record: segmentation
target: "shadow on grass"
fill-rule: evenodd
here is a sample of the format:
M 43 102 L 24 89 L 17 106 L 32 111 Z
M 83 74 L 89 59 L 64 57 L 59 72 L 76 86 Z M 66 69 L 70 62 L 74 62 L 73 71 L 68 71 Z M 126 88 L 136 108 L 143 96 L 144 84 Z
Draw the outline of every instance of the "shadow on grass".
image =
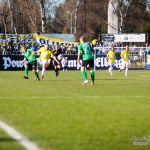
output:
M 16 140 L 11 138 L 4 137 L 0 137 L 0 143 L 3 142 L 16 142 Z

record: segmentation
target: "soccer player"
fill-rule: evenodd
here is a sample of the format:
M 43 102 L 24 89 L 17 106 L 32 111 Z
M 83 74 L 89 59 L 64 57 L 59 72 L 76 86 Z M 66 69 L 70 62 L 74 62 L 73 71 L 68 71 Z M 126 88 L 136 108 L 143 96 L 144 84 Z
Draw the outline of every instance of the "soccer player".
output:
M 59 75 L 59 70 L 62 68 L 61 61 L 63 57 L 62 55 L 62 51 L 59 47 L 58 43 L 55 43 L 53 53 L 54 55 L 57 60 L 57 61 L 54 60 L 53 62 L 56 75 L 57 78 Z M 58 64 L 58 62 L 59 62 L 59 63 Z
M 108 51 L 107 56 L 109 68 L 108 70 L 109 70 L 110 75 L 113 75 L 112 71 L 113 69 L 114 64 L 115 65 L 116 54 L 115 49 L 113 46 L 112 49 Z
M 36 52 L 36 53 L 40 53 L 40 57 L 42 64 L 42 80 L 44 78 L 44 74 L 46 69 L 49 65 L 49 59 L 52 58 L 57 62 L 58 65 L 59 63 L 56 58 L 52 52 L 52 51 L 49 50 L 49 44 L 46 44 L 37 51 Z
M 22 52 L 20 53 L 24 55 L 24 60 L 23 58 L 22 64 L 24 64 L 25 69 L 24 73 L 24 77 L 25 79 L 29 79 L 28 74 L 28 68 L 27 61 L 28 63 L 27 52 L 26 54 L 27 51 L 25 47 L 21 47 L 20 52 Z
M 80 40 L 80 43 L 78 47 L 78 56 L 77 60 L 79 63 L 81 54 L 83 55 L 83 59 L 81 67 L 81 72 L 84 80 L 83 84 L 86 85 L 88 83 L 88 79 L 86 71 L 88 65 L 89 65 L 89 69 L 91 73 L 92 86 L 93 85 L 94 85 L 95 76 L 94 71 L 94 58 L 93 53 L 94 55 L 94 50 L 91 45 L 91 44 L 85 41 L 85 37 L 83 36 L 81 36 L 79 40 Z
M 25 74 L 24 78 L 26 79 L 30 79 L 28 77 L 28 69 L 31 64 L 32 68 L 32 69 L 35 75 L 36 79 L 40 81 L 40 79 L 38 73 L 36 72 L 37 68 L 37 62 L 36 58 L 35 51 L 32 50 L 34 49 L 27 49 L 27 51 L 24 47 L 22 50 L 22 53 L 24 50 L 24 60 L 21 62 L 25 64 Z
M 130 57 L 129 48 L 127 45 L 126 47 L 121 53 L 121 55 L 123 67 L 125 70 L 125 74 L 123 75 L 128 76 L 128 67 L 130 63 Z

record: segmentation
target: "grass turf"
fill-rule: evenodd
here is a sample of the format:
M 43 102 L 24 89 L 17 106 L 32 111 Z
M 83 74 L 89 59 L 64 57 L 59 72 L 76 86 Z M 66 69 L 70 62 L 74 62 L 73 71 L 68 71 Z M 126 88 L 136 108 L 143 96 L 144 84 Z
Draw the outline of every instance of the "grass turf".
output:
M 124 77 L 122 72 L 114 71 L 114 76 L 109 76 L 108 72 L 104 71 L 96 71 L 96 77 L 95 86 L 88 85 L 86 86 L 81 85 L 82 81 L 81 75 L 79 71 L 60 72 L 60 77 L 56 79 L 53 72 L 47 71 L 45 77 L 42 81 L 34 81 L 34 76 L 30 71 L 30 79 L 25 81 L 22 77 L 24 72 L 0 72 L 0 119 L 4 120 L 22 133 L 44 150 L 113 150 L 134 150 L 143 149 L 148 150 L 150 147 L 149 140 L 150 130 L 149 126 L 150 122 L 149 118 L 150 114 L 150 91 L 149 93 L 150 85 L 149 83 L 150 79 L 150 72 L 143 70 L 141 71 L 129 71 L 129 77 Z M 7 135 L 0 130 L 4 134 L 0 134 L 0 142 L 3 141 L 2 146 L 0 143 L 0 149 L 6 148 L 20 150 L 20 145 L 10 141 L 4 140 Z M 146 146 L 142 146 L 145 142 Z

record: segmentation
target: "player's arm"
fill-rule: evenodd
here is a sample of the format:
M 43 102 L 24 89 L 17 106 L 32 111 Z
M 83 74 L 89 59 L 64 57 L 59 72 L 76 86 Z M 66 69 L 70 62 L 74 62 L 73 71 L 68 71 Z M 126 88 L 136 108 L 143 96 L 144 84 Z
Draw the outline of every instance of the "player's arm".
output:
M 30 58 L 31 58 L 36 55 L 36 52 L 34 50 L 31 54 Z
M 78 51 L 77 61 L 79 62 L 80 60 L 81 53 L 82 52 Z
M 24 53 L 24 58 L 21 63 L 21 65 L 25 63 L 25 61 L 28 61 L 29 54 L 28 49 L 25 55 Z
M 94 56 L 95 52 L 94 47 L 90 44 L 91 51 Z
M 115 59 L 117 59 L 117 52 L 115 52 L 114 60 Z
M 106 56 L 107 58 L 108 60 L 109 58 L 109 51 Z
M 38 55 L 42 52 L 42 51 L 41 47 L 40 49 L 39 49 L 34 53 Z
M 107 61 L 111 60 L 110 59 L 110 52 L 109 50 L 106 56 Z
M 57 60 L 55 56 L 52 56 L 52 58 L 56 61 L 59 66 L 60 64 L 58 60 Z
M 133 56 L 132 58 L 130 51 L 128 57 L 130 61 L 132 61 L 136 62 L 137 61 L 133 59 Z
M 24 58 L 21 63 L 21 65 L 25 63 L 26 60 L 27 62 L 27 58 L 24 57 Z
M 58 60 L 57 60 L 53 53 L 49 50 L 49 57 L 53 59 L 59 66 L 60 64 Z
M 41 48 L 37 50 L 36 53 L 40 53 L 42 50 L 42 48 Z
M 77 60 L 79 63 L 81 54 L 81 49 L 80 45 L 78 47 L 78 51 Z
M 124 59 L 124 52 L 122 50 L 121 55 L 121 59 L 125 60 Z

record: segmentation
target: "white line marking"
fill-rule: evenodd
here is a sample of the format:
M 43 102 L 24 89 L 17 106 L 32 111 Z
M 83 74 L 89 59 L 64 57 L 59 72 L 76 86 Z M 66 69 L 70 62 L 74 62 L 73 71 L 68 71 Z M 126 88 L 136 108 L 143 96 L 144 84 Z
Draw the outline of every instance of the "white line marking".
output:
M 11 137 L 21 144 L 26 150 L 40 150 L 40 148 L 37 148 L 39 147 L 30 141 L 24 136 L 13 128 L 4 122 L 0 120 L 0 128 L 4 131 Z
M 26 97 L 22 96 L 24 97 L 12 96 L 13 97 L 9 96 L 11 97 L 3 96 L 5 97 L 1 96 L 0 99 L 21 99 L 19 100 L 24 99 L 78 99 L 76 98 L 84 99 L 88 99 L 95 98 L 93 99 L 104 98 L 145 98 L 150 97 L 150 96 L 144 96 L 140 95 L 134 96 L 122 96 L 124 95 L 119 96 L 115 95 L 117 96 L 113 95 L 115 96 L 104 96 L 106 95 L 102 96 L 96 95 L 98 96 L 94 95 L 96 96 L 49 96 L 51 97 L 47 96 L 43 97 L 45 96 L 41 97 L 42 96 L 37 97 L 39 96 L 33 97 Z
M 143 77 L 150 78 L 150 76 L 148 75 L 140 75 L 138 76 Z

